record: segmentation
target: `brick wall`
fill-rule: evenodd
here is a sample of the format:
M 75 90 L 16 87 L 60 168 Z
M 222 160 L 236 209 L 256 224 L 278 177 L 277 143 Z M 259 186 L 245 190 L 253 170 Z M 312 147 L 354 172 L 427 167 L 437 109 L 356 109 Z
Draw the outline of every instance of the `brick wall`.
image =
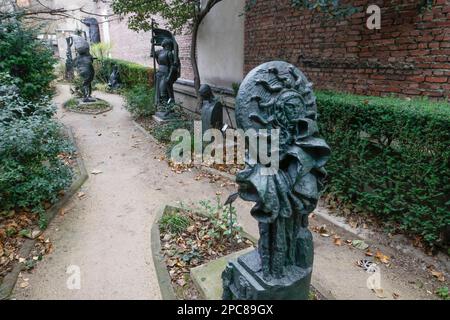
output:
M 114 58 L 126 60 L 142 64 L 148 66 L 153 67 L 153 60 L 150 56 L 151 46 L 151 32 L 136 32 L 127 28 L 127 19 L 122 20 L 115 20 L 109 23 L 109 32 L 112 45 L 112 57 Z M 180 54 L 180 58 L 182 66 L 181 78 L 189 80 L 194 80 L 190 59 L 190 34 L 175 36 L 179 45 Z M 165 28 L 164 22 L 159 20 L 161 28 Z
M 136 32 L 128 29 L 126 19 L 122 20 L 115 20 L 109 23 L 109 36 L 112 47 L 111 52 L 113 58 L 130 61 L 148 66 L 153 66 L 152 58 L 150 58 L 151 44 L 151 32 Z M 105 40 L 105 37 L 101 38 Z
M 179 45 L 179 52 L 181 64 L 181 79 L 190 80 L 194 80 L 193 70 L 192 68 L 190 56 L 190 50 L 191 36 L 190 34 L 187 34 L 183 35 L 177 35 L 176 38 L 177 42 Z
M 450 0 L 436 0 L 434 8 L 422 15 L 417 10 L 417 1 L 352 1 L 353 5 L 362 10 L 348 19 L 340 20 L 326 19 L 320 14 L 291 8 L 288 0 L 260 0 L 254 8 L 246 15 L 245 30 L 245 72 L 266 61 L 277 59 L 286 60 L 300 67 L 315 84 L 315 88 L 335 90 L 367 95 L 383 95 L 396 94 L 404 96 L 427 96 L 441 98 L 450 96 Z M 381 30 L 370 30 L 365 26 L 369 15 L 364 12 L 369 4 L 378 4 L 382 10 Z

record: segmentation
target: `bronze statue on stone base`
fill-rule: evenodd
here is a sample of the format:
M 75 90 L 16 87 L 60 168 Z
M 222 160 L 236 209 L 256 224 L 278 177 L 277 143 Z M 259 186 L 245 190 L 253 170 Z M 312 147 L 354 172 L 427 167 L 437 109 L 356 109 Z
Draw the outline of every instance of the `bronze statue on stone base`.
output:
M 308 299 L 310 286 L 314 253 L 312 235 L 308 228 L 308 216 L 316 207 L 326 174 L 324 167 L 331 152 L 326 142 L 318 136 L 316 100 L 312 90 L 312 85 L 298 68 L 288 63 L 280 61 L 272 61 L 259 66 L 248 74 L 241 86 L 236 101 L 236 119 L 239 128 L 245 130 L 253 129 L 259 132 L 266 129 L 270 137 L 272 130 L 279 130 L 279 169 L 269 174 L 266 167 L 248 153 L 245 169 L 237 174 L 236 181 L 239 185 L 239 194 L 242 199 L 257 203 L 250 212 L 259 224 L 260 239 L 258 245 L 258 249 L 229 262 L 223 274 L 224 299 L 252 300 L 269 299 L 292 299 L 297 300 Z
M 96 101 L 92 96 L 92 82 L 94 78 L 95 72 L 93 64 L 93 58 L 90 53 L 89 43 L 85 42 L 80 45 L 76 49 L 78 55 L 74 63 L 76 67 L 78 74 L 82 80 L 82 87 L 81 89 L 83 98 L 83 102 L 87 103 Z
M 169 117 L 175 103 L 175 99 L 173 85 L 180 76 L 180 62 L 178 50 L 178 45 L 172 33 L 166 30 L 153 28 L 152 31 L 153 36 L 152 41 L 151 57 L 155 58 L 154 59 L 155 70 L 157 61 L 158 65 L 158 70 L 155 74 L 155 104 L 158 110 L 157 115 L 158 116 L 163 119 Z M 161 45 L 162 49 L 157 51 L 154 48 Z

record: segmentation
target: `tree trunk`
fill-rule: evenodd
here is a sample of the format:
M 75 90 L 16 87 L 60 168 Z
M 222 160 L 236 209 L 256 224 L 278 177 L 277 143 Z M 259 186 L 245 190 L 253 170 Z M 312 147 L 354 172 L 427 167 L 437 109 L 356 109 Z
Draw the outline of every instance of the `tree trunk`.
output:
M 203 9 L 196 13 L 194 13 L 195 17 L 193 23 L 192 35 L 191 42 L 191 50 L 190 54 L 192 69 L 193 67 L 194 79 L 194 86 L 197 98 L 198 104 L 200 107 L 201 99 L 199 94 L 199 90 L 201 85 L 201 80 L 198 66 L 197 55 L 197 39 L 199 28 L 202 22 L 205 17 L 210 11 L 214 6 L 224 0 L 208 0 L 208 1 Z
M 194 86 L 196 94 L 198 101 L 200 101 L 199 91 L 201 83 L 201 80 L 198 66 L 197 55 L 197 40 L 198 32 L 201 21 L 195 21 L 194 23 L 192 32 L 191 45 L 191 50 L 190 54 L 191 62 L 192 67 L 194 76 Z

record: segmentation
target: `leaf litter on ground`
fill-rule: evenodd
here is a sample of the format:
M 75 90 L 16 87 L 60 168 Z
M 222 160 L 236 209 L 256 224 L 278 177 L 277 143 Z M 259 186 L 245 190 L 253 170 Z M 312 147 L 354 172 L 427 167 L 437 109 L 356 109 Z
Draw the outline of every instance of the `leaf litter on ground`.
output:
M 167 268 L 176 292 L 180 293 L 185 299 L 199 299 L 198 292 L 189 276 L 191 269 L 234 252 L 244 249 L 253 245 L 251 241 L 243 238 L 235 239 L 233 246 L 228 236 L 218 237 L 214 227 L 210 219 L 190 212 L 183 211 L 181 214 L 186 215 L 190 221 L 190 225 L 179 235 L 161 230 L 162 251 L 164 255 Z

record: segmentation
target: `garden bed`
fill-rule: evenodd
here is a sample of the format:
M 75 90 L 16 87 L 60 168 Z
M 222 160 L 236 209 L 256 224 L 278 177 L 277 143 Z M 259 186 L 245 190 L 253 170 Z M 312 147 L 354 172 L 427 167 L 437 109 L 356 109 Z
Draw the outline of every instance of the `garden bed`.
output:
M 0 216 L 0 300 L 8 298 L 14 287 L 19 274 L 23 270 L 29 270 L 33 268 L 38 261 L 42 260 L 43 256 L 52 252 L 52 244 L 49 239 L 45 238 L 42 234 L 45 229 L 41 224 L 39 215 L 28 208 L 22 208 L 6 212 L 2 212 Z M 63 153 L 59 156 L 66 166 L 71 168 L 74 177 L 71 186 L 66 190 L 61 190 L 58 194 L 58 199 L 55 203 L 45 202 L 43 205 L 46 210 L 44 216 L 47 224 L 59 213 L 62 208 L 88 178 L 82 159 L 78 152 L 71 153 Z M 75 147 L 75 144 L 72 133 L 68 129 L 67 135 Z
M 201 265 L 254 245 L 255 240 L 233 222 L 233 244 L 230 240 L 230 235 L 226 226 L 227 209 L 220 206 L 215 207 L 206 202 L 202 204 L 210 213 L 203 213 L 199 210 L 194 212 L 185 208 L 166 207 L 154 232 L 158 237 L 160 248 L 154 248 L 154 253 L 161 255 L 155 258 L 155 262 L 163 265 L 159 272 L 160 284 L 163 292 L 172 292 L 162 298 L 174 298 L 186 300 L 203 299 L 190 276 L 190 270 Z
M 72 112 L 86 114 L 96 115 L 104 113 L 112 110 L 112 106 L 107 102 L 101 99 L 97 99 L 93 102 L 85 103 L 76 98 L 73 98 L 64 103 L 64 107 L 68 110 Z

